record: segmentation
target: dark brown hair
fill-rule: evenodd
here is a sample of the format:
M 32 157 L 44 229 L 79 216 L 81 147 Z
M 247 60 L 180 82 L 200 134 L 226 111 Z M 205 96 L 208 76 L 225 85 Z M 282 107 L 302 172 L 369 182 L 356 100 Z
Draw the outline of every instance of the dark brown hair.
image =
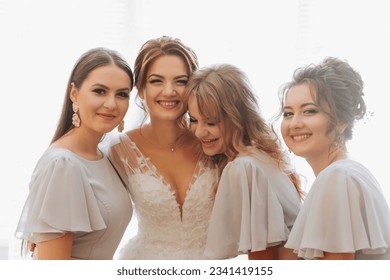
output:
M 51 143 L 53 143 L 73 128 L 72 119 L 73 112 L 72 107 L 72 102 L 70 99 L 70 92 L 72 88 L 72 82 L 76 88 L 80 88 L 82 84 L 89 74 L 91 72 L 97 68 L 108 65 L 113 64 L 117 66 L 126 72 L 130 78 L 131 84 L 130 91 L 134 85 L 133 76 L 133 72 L 128 64 L 121 56 L 118 52 L 108 49 L 99 47 L 89 50 L 80 57 L 74 66 L 68 82 L 64 101 L 62 111 L 55 134 L 52 139 Z

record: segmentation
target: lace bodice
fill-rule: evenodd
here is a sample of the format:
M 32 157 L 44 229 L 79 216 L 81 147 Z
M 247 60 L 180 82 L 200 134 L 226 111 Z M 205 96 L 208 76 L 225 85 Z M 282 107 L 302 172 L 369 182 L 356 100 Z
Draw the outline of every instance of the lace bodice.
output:
M 181 208 L 176 199 L 175 193 L 160 174 L 149 158 L 145 157 L 130 138 L 123 134 L 119 144 L 112 146 L 113 151 L 117 154 L 125 169 L 126 176 L 138 221 L 138 234 L 129 241 L 119 253 L 119 259 L 203 259 L 209 218 L 212 210 L 214 195 L 214 189 L 217 182 L 217 173 L 215 169 L 206 166 L 202 161 L 198 162 Z

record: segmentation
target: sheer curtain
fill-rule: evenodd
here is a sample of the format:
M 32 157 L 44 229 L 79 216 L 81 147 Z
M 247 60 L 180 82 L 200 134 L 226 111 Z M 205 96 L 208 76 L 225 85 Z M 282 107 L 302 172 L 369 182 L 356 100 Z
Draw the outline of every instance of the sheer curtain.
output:
M 28 183 L 36 162 L 49 143 L 59 117 L 67 80 L 72 66 L 81 53 L 92 47 L 101 46 L 119 50 L 132 66 L 137 51 L 147 39 L 167 35 L 180 38 L 194 49 L 198 56 L 201 66 L 222 62 L 235 64 L 247 73 L 258 95 L 263 115 L 269 120 L 278 110 L 279 103 L 277 93 L 280 85 L 290 79 L 294 69 L 304 64 L 320 61 L 323 57 L 331 55 L 347 59 L 362 75 L 366 83 L 366 95 L 369 108 L 374 114 L 371 118 L 357 125 L 354 138 L 349 147 L 374 173 L 382 185 L 389 199 L 390 193 L 386 185 L 383 159 L 390 157 L 384 141 L 385 113 L 386 80 L 389 76 L 389 43 L 386 37 L 389 33 L 390 19 L 385 16 L 388 10 L 385 1 L 288 0 L 267 1 L 263 0 L 197 0 L 83 0 L 54 1 L 46 0 L 0 0 L 0 76 L 2 89 L 3 113 L 1 145 L 3 151 L 1 159 L 0 212 L 0 247 L 5 253 L 0 258 L 18 258 L 19 242 L 12 237 L 28 190 Z M 133 101 L 125 120 L 127 129 L 135 127 L 140 119 L 140 113 Z M 308 189 L 313 175 L 305 162 L 294 158 L 298 170 L 308 178 Z M 137 231 L 132 222 L 123 242 Z

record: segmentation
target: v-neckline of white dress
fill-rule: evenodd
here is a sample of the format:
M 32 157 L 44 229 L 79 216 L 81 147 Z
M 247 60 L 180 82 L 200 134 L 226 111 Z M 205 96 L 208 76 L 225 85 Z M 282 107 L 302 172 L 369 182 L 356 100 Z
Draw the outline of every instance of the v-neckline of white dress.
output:
M 127 140 L 130 141 L 131 146 L 135 149 L 138 155 L 138 159 L 140 166 L 149 166 L 150 172 L 151 170 L 153 176 L 161 182 L 171 194 L 177 206 L 179 213 L 180 221 L 183 222 L 183 218 L 184 206 L 185 206 L 192 189 L 192 187 L 196 181 L 202 168 L 201 169 L 202 164 L 201 160 L 198 160 L 190 180 L 185 196 L 181 205 L 180 204 L 177 199 L 177 193 L 165 179 L 163 175 L 159 172 L 157 168 L 152 161 L 150 157 L 146 157 L 143 152 L 142 152 L 134 141 L 126 134 L 124 134 Z

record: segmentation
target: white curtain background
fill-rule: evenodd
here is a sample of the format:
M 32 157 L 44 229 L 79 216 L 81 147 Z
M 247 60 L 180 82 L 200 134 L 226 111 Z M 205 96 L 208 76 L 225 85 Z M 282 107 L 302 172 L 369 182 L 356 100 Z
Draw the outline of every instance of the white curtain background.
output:
M 65 1 L 43 0 L 0 0 L 0 81 L 2 113 L 0 175 L 0 259 L 18 259 L 20 243 L 13 236 L 22 206 L 27 195 L 30 176 L 37 161 L 49 144 L 59 118 L 67 80 L 73 65 L 79 56 L 88 49 L 99 46 L 111 48 L 121 52 L 132 66 L 138 50 L 146 40 L 165 35 L 179 38 L 194 49 L 198 56 L 201 66 L 217 63 L 232 63 L 245 71 L 258 95 L 263 115 L 268 120 L 277 113 L 279 107 L 278 90 L 281 84 L 289 80 L 295 68 L 312 62 L 316 63 L 328 56 L 336 56 L 348 60 L 361 74 L 365 82 L 366 101 L 372 116 L 356 125 L 354 137 L 348 146 L 351 154 L 366 165 L 374 174 L 381 184 L 388 201 L 390 201 L 390 189 L 385 175 L 388 160 L 390 155 L 385 136 L 388 125 L 386 119 L 390 57 L 389 50 L 390 19 L 387 0 L 273 0 L 196 0 L 69 0 Z M 127 129 L 135 127 L 141 118 L 140 110 L 132 103 L 125 120 Z M 307 178 L 306 191 L 313 179 L 312 172 L 305 162 L 292 156 L 297 170 Z M 133 220 L 123 242 L 136 231 Z

